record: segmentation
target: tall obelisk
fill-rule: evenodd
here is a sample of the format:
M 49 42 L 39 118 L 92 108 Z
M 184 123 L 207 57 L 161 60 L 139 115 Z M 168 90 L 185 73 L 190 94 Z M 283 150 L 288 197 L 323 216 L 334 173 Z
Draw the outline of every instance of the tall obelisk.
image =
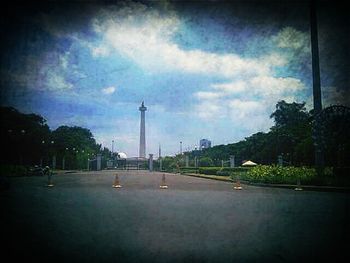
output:
M 144 105 L 144 100 L 139 108 L 139 109 L 141 112 L 140 130 L 140 138 L 139 153 L 139 157 L 141 158 L 145 158 L 146 156 L 146 148 L 145 131 L 145 112 L 147 109 Z

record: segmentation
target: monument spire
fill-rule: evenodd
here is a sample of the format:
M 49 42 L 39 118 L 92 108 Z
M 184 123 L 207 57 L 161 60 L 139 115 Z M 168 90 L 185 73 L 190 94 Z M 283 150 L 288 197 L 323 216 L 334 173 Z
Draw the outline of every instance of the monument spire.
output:
M 139 153 L 139 157 L 141 158 L 145 158 L 146 156 L 146 148 L 145 131 L 145 112 L 147 109 L 148 108 L 144 106 L 144 101 L 142 101 L 142 103 L 139 109 L 141 113 L 140 130 L 140 138 Z

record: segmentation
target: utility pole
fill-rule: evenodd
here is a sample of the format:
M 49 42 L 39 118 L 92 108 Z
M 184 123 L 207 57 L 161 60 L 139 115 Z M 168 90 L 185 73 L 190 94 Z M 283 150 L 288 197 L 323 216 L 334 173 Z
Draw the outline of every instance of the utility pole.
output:
M 320 74 L 319 59 L 318 36 L 317 23 L 317 15 L 316 2 L 315 0 L 311 0 L 310 7 L 310 24 L 311 42 L 312 64 L 313 88 L 313 97 L 314 113 L 314 117 L 321 113 L 322 109 L 321 88 Z M 318 173 L 321 174 L 324 166 L 324 159 L 323 146 L 321 140 L 321 133 L 320 128 L 321 122 L 320 124 L 321 119 L 316 117 L 315 120 L 315 126 L 313 132 L 315 151 L 315 165 Z

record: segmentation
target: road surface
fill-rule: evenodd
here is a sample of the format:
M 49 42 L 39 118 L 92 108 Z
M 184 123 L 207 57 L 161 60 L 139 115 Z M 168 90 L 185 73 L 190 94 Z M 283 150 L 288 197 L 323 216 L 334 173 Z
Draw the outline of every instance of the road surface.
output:
M 65 262 L 310 262 L 332 257 L 332 262 L 348 256 L 349 242 L 350 196 L 346 193 L 319 192 L 248 186 L 244 186 L 242 191 L 233 190 L 232 183 L 172 174 L 166 174 L 167 189 L 159 189 L 162 173 L 142 171 L 102 171 L 81 173 L 63 174 L 53 176 L 54 187 L 46 187 L 47 177 L 19 177 L 10 179 L 10 189 L 0 191 L 0 199 L 2 206 L 1 226 L 2 256 L 9 256 L 12 261 L 21 259 L 47 262 L 54 260 Z M 112 188 L 117 172 L 122 189 Z

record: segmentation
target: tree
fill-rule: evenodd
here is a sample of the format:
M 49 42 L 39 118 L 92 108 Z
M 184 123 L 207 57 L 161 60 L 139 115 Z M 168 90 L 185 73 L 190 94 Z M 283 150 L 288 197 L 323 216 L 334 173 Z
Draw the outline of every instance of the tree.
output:
M 166 170 L 168 170 L 176 167 L 176 162 L 175 157 L 165 156 L 166 157 L 162 157 L 162 168 Z
M 66 166 L 74 169 L 78 168 L 82 168 L 86 166 L 86 162 L 90 155 L 94 154 L 100 151 L 101 146 L 97 144 L 90 130 L 88 129 L 76 126 L 71 127 L 67 126 L 61 126 L 54 130 L 51 135 L 51 139 L 54 143 L 50 155 L 56 154 L 60 159 L 65 157 Z M 105 153 L 107 149 L 103 149 L 103 153 Z M 103 155 L 110 155 L 109 151 L 108 153 Z
M 312 128 L 310 120 L 311 120 L 311 114 L 307 111 L 305 107 L 305 103 L 288 103 L 282 100 L 276 104 L 276 110 L 272 113 L 270 117 L 274 118 L 275 124 L 271 129 L 272 133 L 276 139 L 276 148 L 277 155 L 284 155 L 284 159 L 292 164 L 296 164 L 297 160 L 301 161 L 300 156 L 300 149 L 310 146 L 309 141 L 306 139 L 311 137 L 311 132 Z M 307 158 L 302 161 L 310 160 L 309 161 L 313 158 Z M 299 151 L 296 150 L 297 144 Z M 304 146 L 298 145 L 302 143 Z
M 275 122 L 275 126 L 279 128 L 284 127 L 291 127 L 295 125 L 298 125 L 302 123 L 308 122 L 310 115 L 307 111 L 305 107 L 305 103 L 298 103 L 294 102 L 292 103 L 288 103 L 283 100 L 279 101 L 276 105 L 276 109 L 270 116 L 270 118 L 273 118 Z
M 199 164 L 202 167 L 206 167 L 213 166 L 213 160 L 211 158 L 207 157 L 202 157 L 201 159 L 200 157 Z
M 43 150 L 42 141 L 47 139 L 49 137 L 50 131 L 45 119 L 41 116 L 36 114 L 24 114 L 11 107 L 0 107 L 1 123 L 2 121 L 1 130 L 1 151 L 3 158 L 1 159 L 3 163 L 12 164 L 19 164 L 28 165 L 34 163 L 38 163 Z

